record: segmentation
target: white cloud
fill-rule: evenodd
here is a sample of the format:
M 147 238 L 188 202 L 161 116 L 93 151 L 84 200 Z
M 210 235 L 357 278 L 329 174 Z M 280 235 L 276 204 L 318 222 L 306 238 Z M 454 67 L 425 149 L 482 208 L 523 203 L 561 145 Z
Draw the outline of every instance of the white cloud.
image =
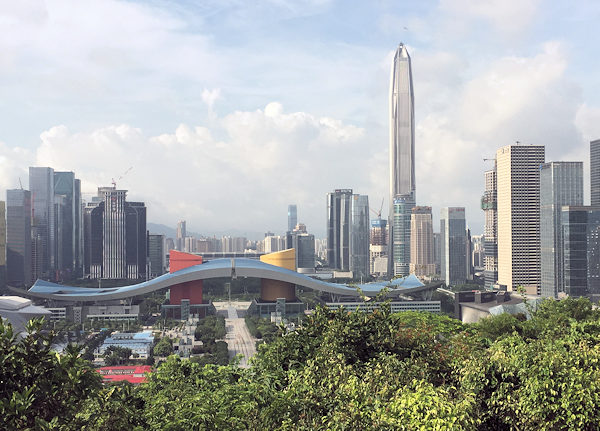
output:
M 82 191 L 88 198 L 100 186 L 106 185 L 134 166 L 118 183 L 118 187 L 129 189 L 130 198 L 145 201 L 149 207 L 148 220 L 168 224 L 178 219 L 186 219 L 191 229 L 200 232 L 234 229 L 256 232 L 265 229 L 284 229 L 287 203 L 298 203 L 300 219 L 314 232 L 322 234 L 325 226 L 324 213 L 326 192 L 338 187 L 349 187 L 366 194 L 373 191 L 369 170 L 355 168 L 367 164 L 371 155 L 365 140 L 364 130 L 331 118 L 320 118 L 304 112 L 286 113 L 280 103 L 272 102 L 263 109 L 250 112 L 238 111 L 217 120 L 211 128 L 181 125 L 172 133 L 146 137 L 142 130 L 126 125 L 104 127 L 90 132 L 71 132 L 66 126 L 57 126 L 43 132 L 34 156 L 20 162 L 22 167 L 32 162 L 39 166 L 51 166 L 58 170 L 73 170 L 82 180 Z M 14 182 L 14 173 L 7 173 L 3 183 Z M 224 139 L 216 139 L 214 135 L 221 135 Z

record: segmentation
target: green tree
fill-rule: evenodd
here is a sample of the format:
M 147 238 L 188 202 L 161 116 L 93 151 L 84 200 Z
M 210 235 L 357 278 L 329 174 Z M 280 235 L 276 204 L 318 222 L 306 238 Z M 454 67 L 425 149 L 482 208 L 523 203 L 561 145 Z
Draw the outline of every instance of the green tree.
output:
M 173 353 L 172 339 L 163 336 L 153 348 L 153 352 L 154 356 L 160 356 L 164 357 L 168 356 Z
M 101 377 L 93 370 L 88 362 L 79 357 L 79 348 L 69 345 L 62 356 L 52 351 L 53 333 L 41 332 L 42 320 L 31 321 L 27 326 L 27 335 L 20 339 L 14 334 L 11 326 L 4 323 L 0 320 L 0 429 L 46 429 L 52 427 L 60 427 L 70 423 L 82 404 L 97 392 L 101 386 Z

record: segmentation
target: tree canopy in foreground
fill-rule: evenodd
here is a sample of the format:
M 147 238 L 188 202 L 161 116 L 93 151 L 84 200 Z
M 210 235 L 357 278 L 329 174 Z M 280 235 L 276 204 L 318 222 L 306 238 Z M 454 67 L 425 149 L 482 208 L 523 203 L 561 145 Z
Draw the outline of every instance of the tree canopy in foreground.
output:
M 596 430 L 600 428 L 600 315 L 586 299 L 546 300 L 528 321 L 523 316 L 499 315 L 470 326 L 444 316 L 413 312 L 393 314 L 384 309 L 371 313 L 319 309 L 295 332 L 278 335 L 271 343 L 261 346 L 250 369 L 227 366 L 202 365 L 171 356 L 140 387 L 101 385 L 96 373 L 71 348 L 62 358 L 49 349 L 51 335 L 43 335 L 33 323 L 28 336 L 17 341 L 7 326 L 0 325 L 0 429 L 57 429 L 258 430 L 363 430 L 382 429 L 407 430 Z

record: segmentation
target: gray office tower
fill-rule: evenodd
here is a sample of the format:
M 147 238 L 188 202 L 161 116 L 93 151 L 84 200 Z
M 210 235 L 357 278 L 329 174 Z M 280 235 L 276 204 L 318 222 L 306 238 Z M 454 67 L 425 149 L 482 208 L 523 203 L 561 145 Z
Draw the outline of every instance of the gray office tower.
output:
M 485 288 L 490 289 L 497 283 L 498 277 L 498 240 L 497 233 L 498 227 L 497 212 L 497 173 L 494 159 L 494 168 L 485 172 L 485 189 L 484 194 L 481 200 L 481 207 L 484 212 L 485 223 L 484 228 L 484 272 Z
M 327 194 L 327 259 L 330 267 L 341 271 L 352 271 L 355 278 L 365 277 L 369 276 L 369 216 L 368 197 L 364 195 L 353 194 L 352 189 L 339 189 Z
M 17 287 L 22 286 L 29 287 L 32 281 L 31 218 L 31 194 L 29 190 L 16 189 L 11 190 L 7 190 L 6 215 L 6 248 L 7 284 Z
M 54 169 L 47 167 L 29 167 L 29 185 L 32 201 L 32 234 L 34 250 L 33 251 L 33 278 L 46 278 L 55 279 L 56 260 L 55 229 L 54 182 Z
M 143 202 L 126 202 L 126 190 L 118 190 L 114 187 L 100 187 L 98 191 L 98 198 L 95 202 L 89 203 L 85 209 L 84 223 L 85 227 L 85 274 L 93 278 L 120 279 L 137 279 L 146 277 L 147 249 L 146 208 Z
M 151 277 L 156 277 L 166 273 L 166 262 L 165 239 L 165 235 L 155 234 L 148 234 L 148 247 L 149 269 Z
M 441 259 L 441 274 L 447 286 L 449 286 L 466 283 L 467 275 L 467 239 L 465 213 L 465 207 L 447 207 L 441 209 L 440 225 Z
M 562 279 L 563 257 L 562 232 L 561 221 L 561 207 L 566 206 L 583 206 L 583 162 L 549 162 L 541 165 L 540 170 L 540 228 L 541 296 L 557 298 Z
M 590 178 L 591 200 L 591 206 L 600 206 L 600 139 L 590 142 Z
M 82 276 L 83 255 L 82 232 L 83 234 L 80 182 L 73 172 L 54 172 L 55 216 L 55 243 L 56 267 L 62 280 Z
M 405 45 L 400 44 L 395 53 L 391 70 L 389 101 L 390 129 L 389 160 L 390 164 L 389 231 L 390 238 L 388 256 L 388 275 L 408 275 L 410 264 L 410 221 L 412 208 L 415 204 L 415 156 L 414 111 L 414 99 L 412 77 L 411 60 Z M 398 228 L 402 232 L 394 232 Z M 396 220 L 401 224 L 396 226 Z
M 558 291 L 574 297 L 592 294 L 596 295 L 600 294 L 600 206 L 562 206 L 561 211 L 562 239 L 562 249 L 563 263 L 561 271 L 561 278 Z
M 288 232 L 292 232 L 293 231 L 297 224 L 297 205 L 293 204 L 289 204 L 291 205 L 288 205 Z

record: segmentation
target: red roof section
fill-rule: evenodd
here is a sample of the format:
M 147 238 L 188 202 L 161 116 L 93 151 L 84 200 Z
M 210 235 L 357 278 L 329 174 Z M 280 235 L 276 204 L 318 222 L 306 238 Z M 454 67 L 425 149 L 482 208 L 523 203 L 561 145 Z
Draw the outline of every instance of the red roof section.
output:
M 191 266 L 202 264 L 202 256 L 192 254 L 178 251 L 172 249 L 169 253 L 169 272 L 172 273 Z

